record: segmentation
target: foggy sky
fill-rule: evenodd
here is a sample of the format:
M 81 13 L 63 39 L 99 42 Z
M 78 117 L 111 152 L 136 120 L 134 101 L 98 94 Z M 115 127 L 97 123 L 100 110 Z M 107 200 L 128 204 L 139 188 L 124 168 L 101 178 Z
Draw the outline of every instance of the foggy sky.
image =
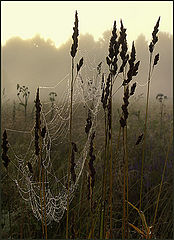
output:
M 72 38 L 58 48 L 57 49 L 51 40 L 46 41 L 38 35 L 31 39 L 23 40 L 18 37 L 15 37 L 8 40 L 5 46 L 1 47 L 1 97 L 4 87 L 6 95 L 11 99 L 17 99 L 16 94 L 17 94 L 16 85 L 18 84 L 28 86 L 31 93 L 30 101 L 34 99 L 35 93 L 38 86 L 54 86 L 69 73 L 71 73 L 71 61 L 70 50 L 72 42 Z M 154 98 L 158 93 L 162 93 L 170 98 L 173 97 L 173 36 L 166 33 L 161 32 L 158 34 L 159 40 L 155 47 L 154 56 L 159 52 L 160 57 L 160 61 L 155 67 L 152 79 L 150 91 L 150 96 Z M 108 54 L 108 49 L 111 32 L 110 30 L 103 32 L 103 37 L 96 42 L 91 34 L 80 35 L 78 53 L 75 59 L 76 63 L 77 63 L 81 56 L 84 58 L 84 65 L 82 68 L 82 76 L 86 79 L 88 74 L 92 78 L 92 76 L 96 70 L 98 64 L 102 61 L 103 63 L 103 71 L 108 73 L 108 68 L 106 65 L 106 57 Z M 144 93 L 146 96 L 147 86 L 142 86 L 147 82 L 149 62 L 149 56 L 148 43 L 144 35 L 142 34 L 135 40 L 136 56 L 137 61 L 140 60 L 140 65 L 138 75 L 133 80 L 138 81 L 139 85 L 137 87 L 135 94 Z M 65 88 L 66 85 L 62 84 L 54 90 L 59 95 Z M 44 93 L 46 98 L 52 89 L 48 90 Z M 123 82 L 119 79 L 116 85 L 118 86 Z

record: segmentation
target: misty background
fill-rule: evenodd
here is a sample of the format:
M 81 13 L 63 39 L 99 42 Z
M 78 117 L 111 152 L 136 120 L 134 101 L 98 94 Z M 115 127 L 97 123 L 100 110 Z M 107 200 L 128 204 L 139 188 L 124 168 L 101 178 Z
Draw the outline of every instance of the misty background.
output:
M 57 88 L 53 89 L 47 89 L 41 93 L 45 101 L 49 99 L 48 93 L 52 91 L 55 91 L 59 97 L 65 89 L 68 80 L 71 76 L 71 60 L 70 51 L 72 43 L 71 36 L 68 41 L 57 48 L 52 40 L 45 40 L 39 35 L 37 35 L 31 39 L 23 40 L 19 37 L 14 37 L 8 40 L 4 46 L 1 46 L 1 99 L 5 95 L 11 100 L 17 99 L 17 84 L 28 87 L 31 93 L 30 96 L 30 101 L 34 101 L 36 90 L 38 86 L 54 86 L 66 76 L 67 76 Z M 168 96 L 169 99 L 173 99 L 173 35 L 163 32 L 159 32 L 158 35 L 159 40 L 155 46 L 154 56 L 159 52 L 160 59 L 154 70 L 150 87 L 150 97 L 155 98 L 158 93 L 162 93 Z M 93 36 L 89 34 L 81 35 L 79 37 L 79 43 L 77 56 L 75 59 L 75 66 L 82 56 L 84 60 L 84 64 L 81 71 L 84 82 L 96 75 L 98 63 L 102 62 L 102 71 L 108 74 L 108 67 L 106 64 L 106 57 L 108 54 L 108 50 L 111 34 L 111 30 L 106 30 L 98 41 L 95 41 Z M 136 55 L 136 61 L 140 60 L 138 75 L 132 79 L 139 83 L 136 89 L 135 95 L 143 93 L 146 97 L 147 87 L 146 83 L 147 83 L 149 64 L 149 42 L 147 42 L 145 37 L 142 33 L 135 41 Z M 115 84 L 115 90 L 122 83 L 122 79 L 120 77 Z M 122 90 L 118 92 L 117 97 L 122 96 Z M 129 51 L 131 51 L 131 46 L 129 46 Z

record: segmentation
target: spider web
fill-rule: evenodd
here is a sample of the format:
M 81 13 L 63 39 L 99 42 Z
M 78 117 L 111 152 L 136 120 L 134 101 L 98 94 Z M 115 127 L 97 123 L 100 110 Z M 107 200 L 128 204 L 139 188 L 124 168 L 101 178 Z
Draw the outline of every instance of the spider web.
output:
M 54 166 L 52 148 L 64 142 L 68 144 L 70 106 L 70 81 L 69 74 L 54 86 L 49 87 L 41 86 L 39 87 L 41 96 L 42 92 L 42 89 L 54 89 L 55 92 L 58 87 L 62 83 L 68 78 L 67 85 L 58 102 L 54 102 L 51 106 L 51 102 L 42 102 L 41 119 L 42 127 L 46 126 L 46 133 L 42 143 L 42 164 L 40 168 L 38 166 L 38 158 L 35 154 L 35 136 L 34 125 L 30 131 L 21 131 L 10 129 L 6 129 L 7 131 L 11 131 L 17 134 L 29 134 L 31 138 L 27 150 L 24 155 L 21 157 L 17 155 L 12 145 L 9 142 L 9 148 L 13 156 L 11 161 L 16 170 L 16 175 L 13 179 L 23 200 L 29 203 L 32 209 L 34 215 L 38 221 L 44 217 L 48 226 L 52 221 L 59 222 L 63 216 L 65 211 L 66 211 L 68 194 L 67 185 L 68 177 L 66 173 L 61 177 L 57 175 L 57 172 Z M 76 158 L 75 169 L 76 178 L 75 182 L 70 178 L 69 196 L 70 202 L 72 201 L 80 179 L 89 150 L 91 136 L 96 126 L 97 113 L 99 113 L 101 105 L 101 96 L 102 92 L 101 81 L 101 74 L 97 73 L 96 72 L 90 80 L 86 73 L 83 79 L 80 73 L 74 78 L 73 111 L 74 116 L 80 105 L 85 105 L 88 110 L 90 109 L 92 116 L 92 125 L 88 135 L 85 139 L 85 144 Z M 54 111 L 54 116 L 50 118 L 51 111 Z M 28 166 L 28 161 L 32 167 L 32 172 Z

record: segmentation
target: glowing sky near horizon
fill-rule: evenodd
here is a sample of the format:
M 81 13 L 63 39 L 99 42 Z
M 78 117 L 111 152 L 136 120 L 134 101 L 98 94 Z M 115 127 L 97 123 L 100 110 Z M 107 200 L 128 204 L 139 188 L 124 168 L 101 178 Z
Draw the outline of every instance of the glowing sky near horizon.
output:
M 159 31 L 168 32 L 173 34 L 173 1 L 1 1 L 1 41 L 2 47 L 10 37 L 18 36 L 24 39 L 32 38 L 37 34 L 38 34 L 45 39 L 51 39 L 57 47 L 66 42 L 72 35 L 73 31 L 75 10 L 78 10 L 79 26 L 79 33 L 82 34 L 88 33 L 93 35 L 95 40 L 97 40 L 101 37 L 103 32 L 112 28 L 115 19 L 117 23 L 117 28 L 120 28 L 120 19 L 122 19 L 124 25 L 127 30 L 127 38 L 129 45 L 134 40 L 142 33 L 145 35 L 147 40 L 151 41 L 151 34 L 159 16 L 161 16 Z

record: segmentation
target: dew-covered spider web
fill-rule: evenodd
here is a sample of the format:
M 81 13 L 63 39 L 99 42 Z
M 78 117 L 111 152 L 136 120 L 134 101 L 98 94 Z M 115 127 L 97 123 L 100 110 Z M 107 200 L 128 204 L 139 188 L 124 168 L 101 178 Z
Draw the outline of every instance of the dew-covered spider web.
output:
M 15 129 L 7 129 L 7 135 L 10 131 L 18 135 L 29 135 L 30 141 L 27 143 L 28 147 L 24 154 L 20 155 L 9 141 L 9 151 L 11 151 L 11 164 L 13 164 L 16 170 L 16 176 L 12 176 L 15 183 L 23 200 L 29 203 L 32 209 L 34 215 L 39 222 L 42 218 L 46 219 L 47 226 L 53 221 L 58 222 L 61 220 L 67 207 L 67 199 L 68 195 L 67 184 L 68 178 L 67 173 L 68 155 L 65 157 L 66 161 L 66 168 L 62 170 L 62 174 L 58 174 L 57 168 L 55 170 L 55 165 L 61 168 L 58 162 L 60 159 L 55 153 L 58 146 L 64 143 L 68 145 L 69 133 L 70 99 L 71 90 L 70 85 L 72 75 L 68 74 L 54 86 L 39 86 L 39 95 L 42 96 L 43 91 L 51 91 L 56 92 L 62 82 L 64 89 L 58 101 L 50 102 L 41 102 L 41 124 L 42 128 L 45 127 L 46 131 L 44 136 L 40 142 L 42 160 L 39 168 L 38 156 L 35 153 L 35 124 L 30 131 L 22 131 Z M 83 71 L 83 78 L 80 71 L 74 78 L 73 93 L 73 117 L 77 113 L 79 106 L 85 106 L 86 110 L 91 112 L 92 120 L 92 124 L 89 132 L 84 138 L 84 143 L 77 155 L 75 161 L 75 171 L 76 177 L 75 181 L 70 177 L 69 198 L 71 202 L 77 189 L 80 177 L 81 177 L 88 154 L 89 150 L 90 142 L 91 137 L 97 125 L 97 116 L 101 107 L 102 83 L 102 76 L 101 71 L 92 68 L 88 65 L 84 64 L 83 68 L 88 67 L 86 74 L 89 69 L 94 72 L 92 78 L 89 78 Z M 50 117 L 52 110 L 55 114 L 51 117 Z M 68 151 L 66 147 L 65 151 Z

